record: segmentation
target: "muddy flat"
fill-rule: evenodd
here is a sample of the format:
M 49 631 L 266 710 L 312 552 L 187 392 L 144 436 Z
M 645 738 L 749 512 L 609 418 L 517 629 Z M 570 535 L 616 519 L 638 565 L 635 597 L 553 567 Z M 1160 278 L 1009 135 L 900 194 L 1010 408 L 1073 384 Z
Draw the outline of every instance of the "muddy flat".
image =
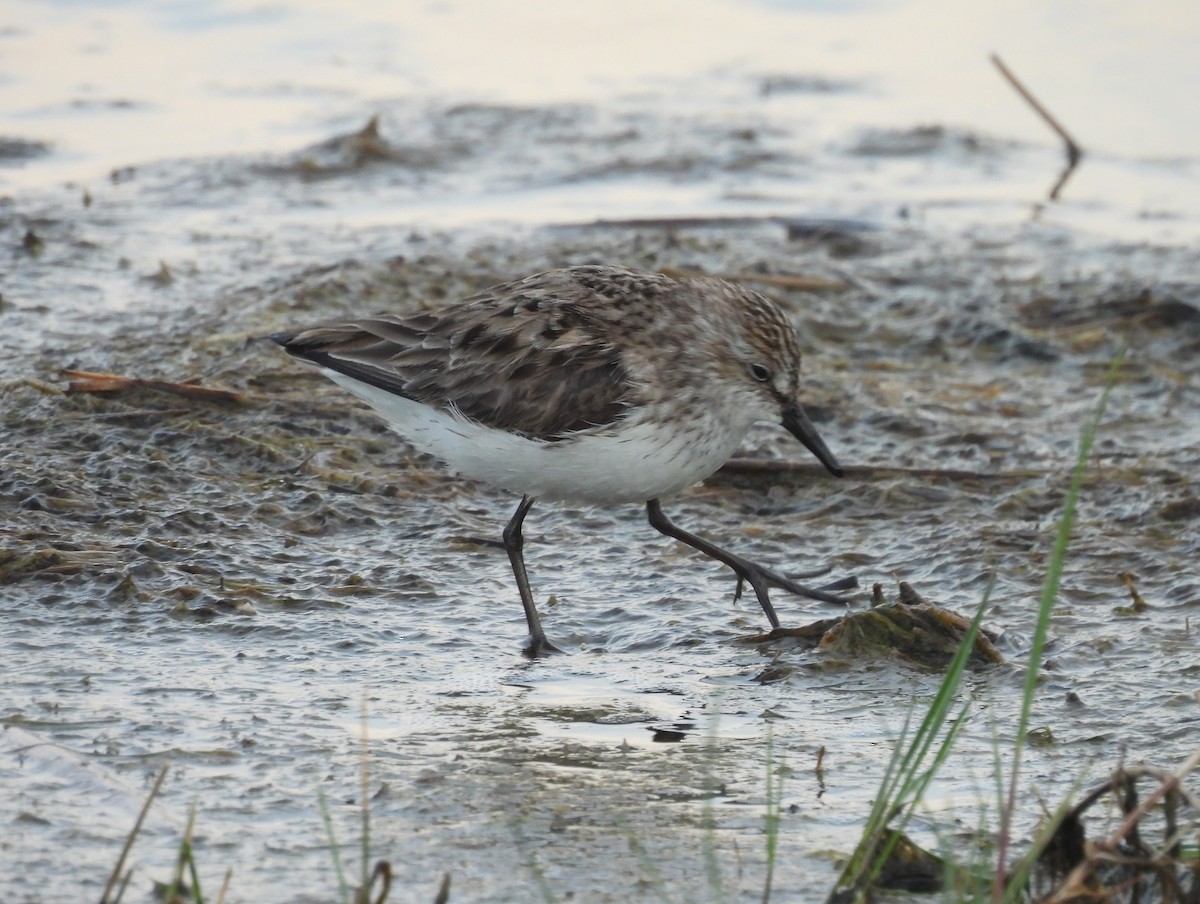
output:
M 963 691 L 975 713 L 930 804 L 931 825 L 970 824 L 993 802 L 994 735 L 1011 731 L 1021 692 L 1021 666 L 1082 432 L 1110 378 L 1114 383 L 1083 486 L 1034 720 L 1052 742 L 1028 749 L 1019 833 L 1033 830 L 1041 800 L 1054 801 L 1122 761 L 1174 766 L 1196 748 L 1200 535 L 1200 254 L 1186 188 L 1143 203 L 1042 200 L 1057 171 L 1059 149 L 955 125 L 851 126 L 812 155 L 803 118 L 867 89 L 831 70 L 820 84 L 768 74 L 711 76 L 745 101 L 699 108 L 666 91 L 606 102 L 399 101 L 365 88 L 343 114 L 269 153 L 163 154 L 85 181 L 14 187 L 0 209 L 6 259 L 0 304 L 0 825 L 0 888 L 9 902 L 99 895 L 160 766 L 172 768 L 134 851 L 128 900 L 149 900 L 151 880 L 167 880 L 193 802 L 196 856 L 208 895 L 232 867 L 231 900 L 328 901 L 338 887 L 320 804 L 322 794 L 352 878 L 360 862 L 362 763 L 368 764 L 372 858 L 391 861 L 394 900 L 432 900 L 446 872 L 456 900 L 760 900 L 765 867 L 764 812 L 782 815 L 773 901 L 823 901 L 856 839 L 909 707 L 935 693 L 941 670 L 904 653 L 913 631 L 869 650 L 739 640 L 769 627 L 752 596 L 735 601 L 733 575 L 650 529 L 641 507 L 537 506 L 524 526 L 530 575 L 548 635 L 567 654 L 530 662 L 520 654 L 525 621 L 499 537 L 517 499 L 448 474 L 319 374 L 298 365 L 265 338 L 277 331 L 344 315 L 435 308 L 516 276 L 584 262 L 723 276 L 772 295 L 797 326 L 806 352 L 803 402 L 848 475 L 831 479 L 782 428 L 757 426 L 730 467 L 664 505 L 676 522 L 787 574 L 829 565 L 832 577 L 857 576 L 848 611 L 867 611 L 877 582 L 892 596 L 901 581 L 936 605 L 971 616 L 991 586 L 986 622 L 1006 663 L 973 670 Z M 1098 171 L 1187 183 L 1195 157 L 1167 165 L 1116 154 L 1095 162 Z M 852 172 L 885 187 L 875 203 L 847 188 L 847 203 L 815 203 L 801 187 Z M 846 608 L 774 594 L 787 628 L 845 615 Z M 63 165 L 60 149 L 19 144 L 24 166 Z M 980 189 L 992 172 L 1005 184 L 999 200 Z M 945 185 L 975 184 L 947 201 Z

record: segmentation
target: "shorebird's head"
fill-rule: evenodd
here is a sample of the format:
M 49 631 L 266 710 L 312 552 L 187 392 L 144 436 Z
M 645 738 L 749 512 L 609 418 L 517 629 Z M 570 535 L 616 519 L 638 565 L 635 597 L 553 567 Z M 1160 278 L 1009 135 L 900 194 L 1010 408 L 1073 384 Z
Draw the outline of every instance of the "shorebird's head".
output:
M 761 294 L 739 288 L 737 302 L 738 318 L 742 327 L 733 343 L 741 379 L 750 391 L 746 398 L 752 400 L 757 419 L 777 421 L 794 436 L 835 476 L 844 477 L 843 470 L 819 434 L 799 401 L 801 352 L 796 332 L 778 306 Z

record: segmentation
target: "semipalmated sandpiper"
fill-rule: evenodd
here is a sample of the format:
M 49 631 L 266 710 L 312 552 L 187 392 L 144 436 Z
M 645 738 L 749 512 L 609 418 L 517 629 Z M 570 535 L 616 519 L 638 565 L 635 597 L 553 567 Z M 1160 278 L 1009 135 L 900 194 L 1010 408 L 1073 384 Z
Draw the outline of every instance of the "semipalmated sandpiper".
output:
M 796 333 L 777 305 L 762 295 L 717 278 L 686 279 L 610 266 L 578 266 L 545 272 L 485 290 L 457 305 L 439 310 L 400 315 L 384 314 L 279 333 L 271 337 L 291 354 L 321 367 L 327 376 L 366 402 L 417 448 L 440 459 L 457 472 L 523 496 L 502 534 L 529 625 L 528 655 L 551 652 L 536 609 L 523 560 L 522 522 L 537 498 L 594 504 L 644 502 L 651 526 L 729 566 L 738 577 L 737 594 L 749 582 L 773 628 L 780 624 L 767 593 L 772 586 L 819 600 L 842 601 L 830 591 L 855 585 L 852 579 L 813 589 L 733 554 L 673 524 L 658 502 L 711 475 L 729 458 L 756 420 L 782 424 L 837 477 L 843 472 L 799 403 L 801 357 Z

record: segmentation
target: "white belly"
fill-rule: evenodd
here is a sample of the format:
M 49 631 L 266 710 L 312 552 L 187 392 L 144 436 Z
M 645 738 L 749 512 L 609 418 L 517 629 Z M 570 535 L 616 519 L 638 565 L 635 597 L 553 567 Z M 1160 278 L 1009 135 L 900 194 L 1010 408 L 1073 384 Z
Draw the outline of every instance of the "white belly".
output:
M 686 419 L 679 430 L 668 430 L 661 424 L 638 419 L 636 414 L 621 423 L 620 428 L 545 443 L 477 424 L 452 413 L 409 400 L 327 369 L 324 374 L 365 401 L 417 448 L 446 462 L 455 472 L 521 494 L 540 498 L 588 503 L 639 502 L 672 495 L 710 475 L 730 457 L 750 425 L 732 425 L 716 420 L 712 412 L 683 412 Z

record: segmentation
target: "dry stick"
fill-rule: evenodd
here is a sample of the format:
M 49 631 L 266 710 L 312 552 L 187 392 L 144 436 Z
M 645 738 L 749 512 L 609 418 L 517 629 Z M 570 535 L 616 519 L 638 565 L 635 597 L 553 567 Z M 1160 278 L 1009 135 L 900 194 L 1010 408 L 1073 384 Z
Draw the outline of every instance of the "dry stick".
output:
M 1045 476 L 1045 472 L 1031 469 L 1016 470 L 1004 472 L 985 472 L 957 469 L 901 467 L 868 465 L 864 466 L 849 466 L 845 469 L 848 475 L 864 480 L 880 477 L 944 478 L 954 480 L 1018 480 Z M 826 474 L 825 466 L 819 464 L 789 460 L 767 459 L 730 458 L 719 470 L 725 473 L 758 474 L 782 474 L 797 473 L 804 476 Z
M 1084 151 L 1066 130 L 1016 77 L 996 54 L 992 54 L 990 58 L 1001 74 L 1064 142 L 1068 164 L 1049 193 L 1049 200 L 1057 200 L 1060 192 L 1067 180 L 1081 160 Z
M 1120 842 L 1129 832 L 1148 812 L 1150 808 L 1169 792 L 1182 790 L 1182 780 L 1200 765 L 1200 751 L 1196 751 L 1175 773 L 1161 776 L 1161 785 L 1144 800 L 1135 810 L 1128 814 L 1123 824 L 1106 839 L 1096 845 L 1097 853 L 1101 855 L 1116 850 Z M 1046 904 L 1072 900 L 1075 896 L 1074 889 L 1082 885 L 1093 866 L 1093 855 L 1077 864 L 1060 884 L 1052 897 L 1046 900 Z M 1110 781 L 1103 790 L 1114 788 L 1115 783 Z
M 227 867 L 223 882 L 216 900 L 215 904 L 224 904 L 230 884 L 233 870 L 233 867 Z
M 388 895 L 392 881 L 392 873 L 390 863 L 382 860 L 377 862 L 371 877 L 364 899 L 370 901 L 369 893 L 376 883 L 376 878 L 380 879 L 380 890 L 372 904 L 384 904 Z
M 362 833 L 361 847 L 362 867 L 362 896 L 365 901 L 369 901 L 369 895 L 373 877 L 369 872 L 370 846 L 370 810 L 369 789 L 369 733 L 368 710 L 368 693 L 365 685 L 363 685 L 360 718 L 361 722 L 360 745 L 360 786 Z M 386 886 L 383 893 L 386 895 Z
M 443 874 L 443 878 L 436 896 L 434 900 L 434 904 L 448 904 L 451 884 L 451 874 L 447 872 Z
M 1200 765 L 1200 751 L 1197 751 L 1172 775 L 1142 801 L 1134 811 L 1129 814 L 1121 826 L 1108 838 L 1106 843 L 1111 849 L 1115 849 L 1121 839 L 1127 836 L 1130 832 L 1148 812 L 1150 808 L 1168 793 L 1180 787 L 1183 779 Z
M 169 765 L 163 765 L 150 792 L 145 801 L 133 828 L 127 837 L 119 858 L 107 883 L 101 899 L 101 904 L 107 903 L 109 894 L 119 875 L 129 852 L 148 812 L 149 808 L 159 791 L 168 771 Z
M 117 891 L 116 897 L 114 900 L 114 904 L 120 904 L 126 890 L 132 878 L 133 869 L 131 867 L 125 874 Z
M 1137 777 L 1146 776 L 1157 779 L 1161 782 L 1172 782 L 1177 778 L 1176 774 L 1167 771 L 1142 767 L 1128 770 Z M 1181 798 L 1188 806 L 1200 813 L 1200 798 L 1178 783 L 1172 790 L 1174 794 Z
M 140 388 L 192 397 L 234 402 L 245 402 L 245 395 L 239 391 L 205 387 L 197 384 L 136 378 L 113 374 L 67 369 L 62 369 L 62 375 L 70 380 L 67 389 L 68 393 L 87 392 L 95 393 L 118 392 L 133 388 Z

